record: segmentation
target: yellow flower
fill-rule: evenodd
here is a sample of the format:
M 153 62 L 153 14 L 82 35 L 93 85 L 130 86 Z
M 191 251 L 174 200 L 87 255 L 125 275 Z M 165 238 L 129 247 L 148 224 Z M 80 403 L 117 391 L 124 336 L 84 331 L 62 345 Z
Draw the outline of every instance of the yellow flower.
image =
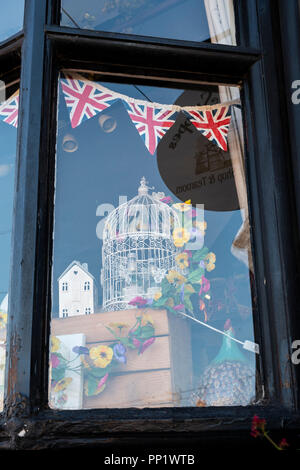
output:
M 184 244 L 189 241 L 190 236 L 189 232 L 186 229 L 182 228 L 176 228 L 175 230 L 174 228 L 173 235 L 174 245 L 177 247 L 183 247 Z
M 53 390 L 56 393 L 60 391 L 62 391 L 66 389 L 72 381 L 72 379 L 73 378 L 67 377 L 58 381 Z
M 120 329 L 121 330 L 123 328 L 128 328 L 129 326 L 128 324 L 121 322 L 113 322 L 108 325 L 112 328 Z
M 174 307 L 174 302 L 173 297 L 172 299 L 171 297 L 167 300 L 166 305 L 170 307 Z
M 189 258 L 187 253 L 179 253 L 175 258 L 178 265 L 181 269 L 183 269 L 189 266 L 188 258 Z
M 205 231 L 207 228 L 207 222 L 205 221 L 193 221 L 193 226 L 199 230 L 201 232 L 205 233 Z
M 91 367 L 84 357 L 85 356 L 80 356 L 80 360 L 85 369 L 91 369 Z
M 179 203 L 173 204 L 173 207 L 177 210 L 182 211 L 180 212 L 185 212 L 189 211 L 192 207 L 191 200 L 188 200 L 183 203 Z
M 150 314 L 147 314 L 143 313 L 141 319 L 141 325 L 144 326 L 148 324 L 146 323 L 149 323 L 153 325 L 154 325 L 153 319 L 152 318 Z
M 179 285 L 182 285 L 186 280 L 186 278 L 175 270 L 169 270 L 168 275 L 167 273 L 166 277 L 169 283 L 175 283 Z
M 211 271 L 216 268 L 215 267 L 216 255 L 212 252 L 209 252 L 205 258 L 206 266 L 206 270 L 209 271 Z
M 1 311 L 0 312 L 0 329 L 4 329 L 6 327 L 7 321 L 7 313 L 5 313 Z
M 112 359 L 113 355 L 113 349 L 105 345 L 101 345 L 96 347 L 91 348 L 89 354 L 91 358 L 96 366 L 97 367 L 103 368 L 107 367 L 110 363 Z
M 158 300 L 162 295 L 162 293 L 163 292 L 159 291 L 154 295 L 154 300 Z
M 53 336 L 51 338 L 51 352 L 56 352 L 60 349 L 60 345 L 61 343 L 59 339 L 57 337 Z

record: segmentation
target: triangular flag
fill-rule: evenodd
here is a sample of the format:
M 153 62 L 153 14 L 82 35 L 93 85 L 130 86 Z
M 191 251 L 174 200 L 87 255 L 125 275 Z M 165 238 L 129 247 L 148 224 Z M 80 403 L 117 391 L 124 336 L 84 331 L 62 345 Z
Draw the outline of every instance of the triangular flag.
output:
M 138 132 L 144 141 L 145 144 L 151 154 L 154 154 L 157 146 L 160 140 L 164 135 L 172 126 L 176 119 L 177 112 L 167 107 L 158 107 L 145 102 L 145 104 L 137 103 L 133 101 L 128 102 L 124 100 L 124 104 L 130 117 Z
M 16 128 L 18 127 L 18 122 L 19 100 L 19 90 L 15 93 L 7 100 L 1 105 L 0 106 L 0 119 Z
M 189 119 L 198 130 L 207 138 L 211 141 L 219 146 L 222 150 L 227 151 L 227 136 L 231 118 L 230 110 L 230 106 L 219 106 L 211 109 L 199 110 L 195 110 L 185 111 Z
M 116 101 L 114 94 L 104 88 L 103 91 L 99 85 L 94 85 L 93 82 L 78 79 L 71 76 L 66 76 L 66 78 L 61 80 L 61 85 L 67 107 L 69 108 L 72 129 L 76 127 L 84 121 L 93 117 L 98 113 L 106 109 Z

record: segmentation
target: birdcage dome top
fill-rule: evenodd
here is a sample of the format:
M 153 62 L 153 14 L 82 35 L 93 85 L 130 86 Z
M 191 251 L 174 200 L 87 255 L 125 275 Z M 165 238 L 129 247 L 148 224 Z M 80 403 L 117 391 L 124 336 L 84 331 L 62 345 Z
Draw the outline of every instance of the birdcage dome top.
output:
M 115 239 L 121 240 L 128 236 L 139 236 L 146 237 L 151 234 L 151 236 L 155 235 L 166 238 L 170 238 L 170 233 L 171 227 L 176 227 L 180 225 L 179 217 L 175 210 L 166 203 L 161 201 L 165 195 L 161 192 L 149 194 L 149 190 L 153 189 L 148 186 L 144 176 L 139 183 L 138 194 L 134 198 L 118 207 L 109 214 L 105 223 L 103 233 L 103 241 Z

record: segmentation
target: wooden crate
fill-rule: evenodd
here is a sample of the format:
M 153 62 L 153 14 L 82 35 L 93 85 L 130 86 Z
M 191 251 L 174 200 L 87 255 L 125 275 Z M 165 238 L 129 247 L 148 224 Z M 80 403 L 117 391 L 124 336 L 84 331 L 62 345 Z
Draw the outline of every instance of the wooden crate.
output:
M 147 313 L 151 315 L 155 328 L 155 342 L 139 356 L 136 350 L 127 350 L 127 365 L 121 364 L 115 373 L 110 375 L 106 388 L 102 393 L 96 396 L 83 398 L 83 408 L 129 408 L 184 406 L 186 392 L 191 389 L 192 379 L 191 347 L 189 327 L 187 321 L 169 314 L 164 310 L 155 310 L 147 309 Z M 93 315 L 53 319 L 51 325 L 51 334 L 55 336 L 76 334 L 80 333 L 85 335 L 87 347 L 95 346 L 101 343 L 110 344 L 114 339 L 112 335 L 106 328 L 111 323 L 123 322 L 132 327 L 140 311 L 136 309 L 126 310 L 91 314 Z

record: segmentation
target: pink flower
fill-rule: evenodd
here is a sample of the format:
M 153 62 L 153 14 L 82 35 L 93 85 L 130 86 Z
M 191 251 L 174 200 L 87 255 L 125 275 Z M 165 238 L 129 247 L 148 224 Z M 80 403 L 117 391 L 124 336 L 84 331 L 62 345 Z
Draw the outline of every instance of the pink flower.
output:
M 201 278 L 202 284 L 201 282 L 201 287 L 199 291 L 199 295 L 202 295 L 200 294 L 205 293 L 209 291 L 210 289 L 210 283 L 208 279 L 203 276 Z
M 145 306 L 148 302 L 148 300 L 142 297 L 138 296 L 134 298 L 129 302 L 128 301 L 129 305 L 131 305 L 136 306 L 140 308 Z
M 165 204 L 170 204 L 172 202 L 172 198 L 169 196 L 165 197 L 164 196 L 161 200 L 160 198 L 160 202 L 167 203 Z
M 132 341 L 135 347 L 138 348 L 141 346 L 141 342 L 136 338 L 132 338 L 134 339 Z
M 106 373 L 99 382 L 97 386 L 97 389 L 101 391 L 102 391 L 106 383 L 108 377 L 108 373 Z
M 283 448 L 289 447 L 289 445 L 285 438 L 283 438 L 280 442 L 279 446 L 280 448 L 281 449 L 285 449 Z
M 260 419 L 256 414 L 253 418 L 251 428 L 251 436 L 254 437 L 263 436 L 265 431 L 265 427 L 266 421 L 265 419 Z
M 148 347 L 154 343 L 155 339 L 155 337 L 152 337 L 150 338 L 143 343 L 142 346 L 139 351 L 139 354 L 142 354 Z
M 180 303 L 182 304 L 179 304 L 173 307 L 173 308 L 175 311 L 179 311 L 184 309 L 184 304 Z
M 57 355 L 55 354 L 51 354 L 51 364 L 52 368 L 54 368 L 58 367 L 58 366 L 60 363 L 60 361 Z

